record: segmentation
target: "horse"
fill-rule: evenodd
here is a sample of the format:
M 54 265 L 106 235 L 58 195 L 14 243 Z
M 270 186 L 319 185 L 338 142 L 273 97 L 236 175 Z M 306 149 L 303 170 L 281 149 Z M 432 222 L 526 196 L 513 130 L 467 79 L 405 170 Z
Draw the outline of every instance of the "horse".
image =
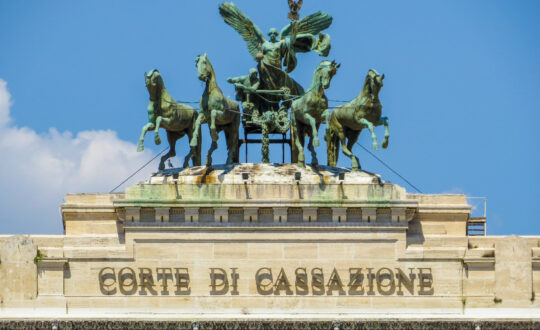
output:
M 225 97 L 218 86 L 214 70 L 206 54 L 197 56 L 196 61 L 196 65 L 198 72 L 198 78 L 206 84 L 204 92 L 200 100 L 200 111 L 195 122 L 196 133 L 191 139 L 190 146 L 194 147 L 198 144 L 197 140 L 201 124 L 208 123 L 212 140 L 212 143 L 207 155 L 206 163 L 207 167 L 212 165 L 212 154 L 217 148 L 218 135 L 220 131 L 224 131 L 227 143 L 228 155 L 226 164 L 238 163 L 239 159 L 238 146 L 240 115 L 240 109 L 238 103 Z
M 292 102 L 291 109 L 291 122 L 293 141 L 298 153 L 297 158 L 297 162 L 299 166 L 305 166 L 304 145 L 305 136 L 309 136 L 310 140 L 308 146 L 312 156 L 312 165 L 317 166 L 318 162 L 315 151 L 314 146 L 319 146 L 318 131 L 320 124 L 326 121 L 330 116 L 330 111 L 328 108 L 328 100 L 325 95 L 324 90 L 329 88 L 332 77 L 336 74 L 340 65 L 333 61 L 323 60 L 317 67 L 313 76 L 311 85 L 307 92 Z
M 357 170 L 361 168 L 358 158 L 351 151 L 363 128 L 368 128 L 371 134 L 372 142 L 372 147 L 375 151 L 379 149 L 376 136 L 372 127 L 383 125 L 385 126 L 385 137 L 382 144 L 383 148 L 387 148 L 390 136 L 388 126 L 388 117 L 381 117 L 382 111 L 382 105 L 379 99 L 379 92 L 383 85 L 384 73 L 381 77 L 377 71 L 370 69 L 365 79 L 364 85 L 362 90 L 356 98 L 348 103 L 334 109 L 329 120 L 325 134 L 325 139 L 327 143 L 328 166 L 336 166 L 339 153 L 339 144 L 341 143 L 343 153 L 352 160 L 352 170 Z
M 198 114 L 195 109 L 187 105 L 176 102 L 167 91 L 164 85 L 163 79 L 158 70 L 154 69 L 145 74 L 145 80 L 146 86 L 150 95 L 150 101 L 147 109 L 148 111 L 149 122 L 143 126 L 137 149 L 139 152 L 144 150 L 144 137 L 148 130 L 154 130 L 156 145 L 160 145 L 159 128 L 161 127 L 166 130 L 169 147 L 169 152 L 162 157 L 159 166 L 159 170 L 164 170 L 166 160 L 176 155 L 175 147 L 177 140 L 187 134 L 190 140 L 194 137 L 200 141 L 200 138 L 196 136 L 199 128 L 195 128 L 194 124 Z M 190 151 L 184 160 L 183 167 L 188 167 L 190 158 L 194 166 L 199 166 L 201 162 L 201 153 L 200 144 L 191 147 Z

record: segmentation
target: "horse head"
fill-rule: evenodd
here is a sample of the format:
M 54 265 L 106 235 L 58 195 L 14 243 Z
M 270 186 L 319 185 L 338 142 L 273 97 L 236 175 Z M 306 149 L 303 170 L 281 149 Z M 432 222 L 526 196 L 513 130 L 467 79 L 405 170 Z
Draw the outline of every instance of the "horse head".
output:
M 318 66 L 316 70 L 316 75 L 320 81 L 321 85 L 324 89 L 329 89 L 331 80 L 333 77 L 337 72 L 337 70 L 340 66 L 340 64 L 337 64 L 335 61 L 323 60 Z
M 153 99 L 157 97 L 159 97 L 159 93 L 160 93 L 163 86 L 163 80 L 158 70 L 156 69 L 152 69 L 149 73 L 145 73 L 145 83 L 150 95 L 151 99 Z
M 383 85 L 384 74 L 381 76 L 376 70 L 372 69 L 370 69 L 366 77 L 364 85 L 364 89 L 367 91 L 368 95 L 375 96 L 373 97 L 378 96 L 379 92 Z
M 210 62 L 207 58 L 207 54 L 205 53 L 197 56 L 196 61 L 196 65 L 198 72 L 198 79 L 205 82 L 208 82 L 211 78 L 213 74 L 213 69 Z

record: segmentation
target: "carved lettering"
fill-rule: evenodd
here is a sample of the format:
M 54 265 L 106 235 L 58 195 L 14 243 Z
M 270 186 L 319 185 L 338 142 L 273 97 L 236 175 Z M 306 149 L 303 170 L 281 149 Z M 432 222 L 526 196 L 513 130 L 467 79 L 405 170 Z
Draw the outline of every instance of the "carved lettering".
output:
M 171 268 L 156 268 L 157 276 L 157 281 L 161 281 L 162 291 L 161 290 L 161 295 L 169 295 L 168 286 L 168 282 L 169 280 L 173 281 L 172 270 Z
M 397 294 L 402 296 L 404 294 L 402 290 L 402 286 L 403 284 L 408 291 L 410 295 L 414 295 L 414 280 L 416 276 L 413 272 L 413 268 L 409 268 L 410 274 L 408 277 L 400 268 L 396 268 L 396 278 L 398 281 L 398 289 Z
M 373 268 L 366 268 L 368 271 L 367 277 L 368 283 L 368 289 L 367 295 L 375 295 L 374 286 L 374 282 L 375 276 L 376 275 L 371 272 L 375 269 Z
M 211 282 L 210 286 L 211 288 L 210 295 L 223 295 L 227 293 L 229 289 L 229 284 L 226 271 L 221 268 L 210 268 L 210 274 Z
M 324 295 L 325 291 L 324 282 L 324 276 L 322 268 L 313 268 L 311 272 L 312 284 L 312 291 L 313 295 Z
M 280 268 L 275 278 L 271 267 L 261 267 L 255 273 L 256 288 L 259 295 L 292 295 L 303 296 L 310 295 L 319 296 L 348 295 L 352 296 L 369 295 L 398 296 L 411 295 L 434 295 L 434 282 L 431 268 L 409 268 L 405 271 L 400 268 L 391 268 L 387 267 L 371 268 L 352 267 L 348 269 L 349 277 L 346 289 L 341 276 L 346 275 L 339 272 L 334 266 L 325 283 L 325 273 L 322 267 L 307 268 L 298 266 L 294 271 Z M 177 267 L 172 268 L 164 267 L 151 268 L 143 267 L 136 269 L 125 267 L 118 269 L 111 267 L 103 267 L 98 274 L 99 288 L 101 293 L 108 296 L 117 294 L 128 295 L 137 294 L 141 296 L 158 295 L 167 296 L 173 294 L 178 296 L 191 294 L 189 268 Z M 210 277 L 210 295 L 240 295 L 240 273 L 237 267 L 230 268 L 230 275 L 225 268 L 209 267 Z M 289 276 L 294 276 L 294 284 L 289 280 Z
M 116 282 L 116 274 L 114 268 L 108 267 L 106 267 L 101 269 L 98 276 L 99 278 L 100 290 L 102 294 L 107 295 L 114 295 L 117 293 Z
M 419 274 L 419 289 L 418 294 L 421 295 L 433 295 L 434 293 L 434 288 L 432 287 L 433 283 L 433 276 L 431 272 L 431 268 L 418 268 Z
M 364 276 L 361 271 L 362 271 L 362 268 L 349 268 L 350 277 L 349 284 L 348 283 L 349 289 L 348 294 L 351 295 L 364 295 L 365 291 L 363 287 L 363 284 Z
M 137 289 L 137 284 L 136 275 L 134 270 L 128 267 L 121 268 L 118 274 L 120 292 L 124 295 L 132 295 L 136 293 Z
M 328 281 L 327 286 L 328 290 L 327 291 L 327 295 L 333 295 L 333 291 L 338 291 L 339 296 L 340 295 L 345 295 L 345 291 L 343 288 L 343 284 L 338 272 L 337 271 L 335 267 L 333 271 L 334 272 L 332 272 Z
M 291 285 L 289 281 L 283 268 L 281 268 L 280 272 L 276 280 L 274 287 L 275 287 L 274 291 L 274 295 L 280 295 L 280 291 L 285 291 L 286 296 L 287 295 L 292 295 L 293 293 L 291 289 Z
M 154 289 L 154 285 L 155 286 L 151 268 L 139 268 L 139 295 L 148 295 L 147 290 L 149 291 L 151 295 L 157 295 L 157 291 Z
M 273 280 L 272 271 L 270 268 L 264 267 L 259 269 L 258 269 L 255 275 L 256 284 L 257 288 L 257 292 L 261 295 L 269 295 L 273 293 Z
M 295 279 L 296 277 L 295 283 L 296 295 L 309 295 L 308 278 L 306 268 L 304 268 L 300 267 L 295 270 Z
M 378 270 L 376 274 L 377 289 L 380 295 L 392 295 L 395 291 L 395 286 L 394 275 L 393 271 L 389 268 L 383 267 Z
M 231 295 L 239 295 L 238 288 L 238 284 L 239 274 L 236 272 L 237 268 L 231 268 L 231 285 L 232 289 L 231 291 Z
M 189 273 L 187 268 L 175 268 L 175 275 L 174 273 L 175 281 L 175 287 L 176 285 L 175 295 L 190 295 L 191 293 L 191 289 L 189 285 L 190 283 L 190 278 Z

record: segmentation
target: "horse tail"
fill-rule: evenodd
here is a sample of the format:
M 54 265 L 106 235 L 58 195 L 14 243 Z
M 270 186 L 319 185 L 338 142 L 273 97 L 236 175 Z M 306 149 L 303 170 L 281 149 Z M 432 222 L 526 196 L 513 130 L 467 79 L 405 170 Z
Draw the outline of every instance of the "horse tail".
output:
M 327 126 L 325 134 L 325 138 L 327 147 L 327 154 L 328 166 L 336 167 L 339 154 L 339 144 L 340 142 L 338 133 L 334 127 L 336 118 L 332 115 L 330 121 Z

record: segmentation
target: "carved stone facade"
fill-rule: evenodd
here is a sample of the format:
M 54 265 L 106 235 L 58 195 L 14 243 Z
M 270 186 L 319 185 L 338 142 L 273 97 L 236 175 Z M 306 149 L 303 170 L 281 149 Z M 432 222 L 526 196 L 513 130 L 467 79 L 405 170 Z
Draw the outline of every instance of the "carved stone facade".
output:
M 246 319 L 339 320 L 346 324 L 367 318 L 508 318 L 537 319 L 540 314 L 540 304 L 534 293 L 540 291 L 540 236 L 467 237 L 467 224 L 471 210 L 464 195 L 408 194 L 404 188 L 382 181 L 377 175 L 334 168 L 300 168 L 293 165 L 240 164 L 233 166 L 212 168 L 198 167 L 152 176 L 148 181 L 129 187 L 124 194 L 69 194 L 61 208 L 65 235 L 0 236 L 1 318 L 106 318 L 200 320 Z

